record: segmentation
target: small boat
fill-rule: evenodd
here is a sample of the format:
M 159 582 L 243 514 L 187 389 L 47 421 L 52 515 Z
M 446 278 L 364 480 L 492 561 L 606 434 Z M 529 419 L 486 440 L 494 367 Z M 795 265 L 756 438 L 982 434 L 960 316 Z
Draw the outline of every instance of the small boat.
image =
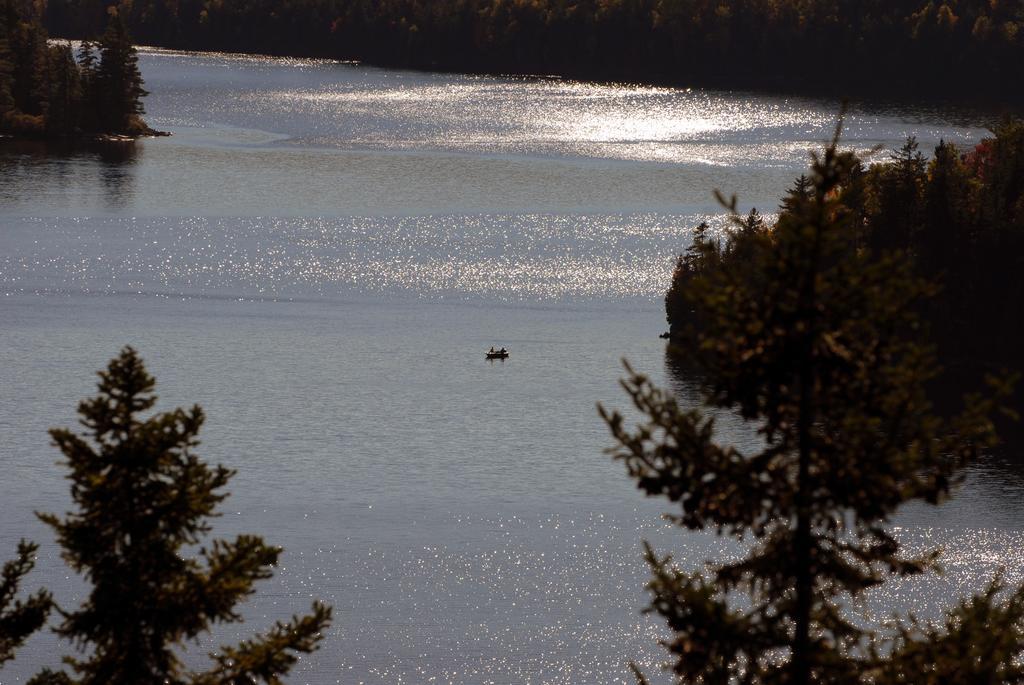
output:
M 509 353 L 506 349 L 502 349 L 497 351 L 490 351 L 486 353 L 486 359 L 490 360 L 497 359 L 505 359 L 509 357 Z

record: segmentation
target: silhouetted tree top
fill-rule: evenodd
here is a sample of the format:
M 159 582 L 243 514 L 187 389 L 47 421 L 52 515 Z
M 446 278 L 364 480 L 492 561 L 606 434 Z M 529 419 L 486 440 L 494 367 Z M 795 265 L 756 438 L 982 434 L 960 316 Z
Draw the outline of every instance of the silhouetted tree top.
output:
M 215 665 L 208 672 L 194 673 L 184 670 L 175 648 L 206 633 L 213 624 L 242 621 L 236 605 L 254 593 L 254 582 L 269 578 L 282 550 L 253 535 L 241 535 L 232 541 L 204 542 L 233 471 L 222 466 L 208 467 L 194 453 L 205 416 L 198 406 L 149 415 L 156 402 L 155 383 L 134 349 L 127 347 L 99 375 L 98 395 L 79 404 L 84 436 L 59 428 L 50 432 L 70 471 L 71 493 L 76 509 L 62 518 L 50 513 L 39 517 L 55 530 L 67 565 L 84 576 L 91 589 L 81 608 L 65 612 L 56 632 L 83 650 L 84 656 L 66 658 L 74 674 L 43 672 L 37 683 L 72 682 L 91 685 L 178 683 L 233 685 L 262 682 L 276 685 L 295 663 L 298 654 L 314 651 L 330 621 L 330 608 L 316 601 L 309 615 L 276 624 L 270 631 L 235 646 L 225 646 L 212 656 Z M 195 557 L 186 556 L 187 548 L 201 544 Z

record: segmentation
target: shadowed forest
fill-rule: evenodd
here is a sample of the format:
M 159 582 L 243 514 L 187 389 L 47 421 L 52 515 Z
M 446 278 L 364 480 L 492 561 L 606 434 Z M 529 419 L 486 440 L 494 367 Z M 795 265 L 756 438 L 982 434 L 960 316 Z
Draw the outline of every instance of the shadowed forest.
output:
M 1015 0 L 829 0 L 396 0 L 122 0 L 120 11 L 140 43 L 177 48 L 355 59 L 381 65 L 474 72 L 557 74 L 576 78 L 653 82 L 682 85 L 861 94 L 926 95 L 933 99 L 983 97 L 995 101 L 1018 100 L 1023 96 L 1016 86 L 1024 80 L 1024 5 Z M 105 0 L 47 0 L 44 9 L 46 25 L 54 36 L 83 38 L 97 35 L 107 20 Z
M 106 28 L 98 40 L 84 42 L 76 55 L 69 43 L 51 44 L 35 10 L 21 7 L 13 0 L 4 0 L 0 5 L 0 132 L 27 138 L 72 138 L 84 135 L 116 135 L 135 136 L 155 133 L 142 121 L 143 106 L 141 100 L 146 94 L 137 64 L 137 55 L 124 23 L 116 10 L 106 14 Z
M 843 211 L 851 213 L 849 240 L 859 248 L 877 255 L 896 252 L 909 254 L 918 274 L 938 287 L 934 297 L 918 303 L 945 366 L 958 375 L 964 373 L 978 377 L 981 370 L 996 371 L 1002 367 L 1021 368 L 1020 351 L 1024 342 L 1024 323 L 1020 318 L 1024 284 L 1016 276 L 1024 266 L 1024 123 L 1007 121 L 972 149 L 962 150 L 951 144 L 940 144 L 928 160 L 912 139 L 887 162 L 868 166 L 856 158 L 837 190 Z M 689 283 L 707 273 L 745 268 L 752 256 L 744 246 L 752 235 L 770 236 L 773 230 L 756 211 L 745 217 L 739 229 L 720 240 L 709 235 L 707 226 L 698 227 L 696 243 L 677 262 L 672 285 L 666 296 L 667 317 L 675 340 L 704 325 L 699 312 L 685 296 Z M 810 191 L 809 178 L 799 178 L 779 208 L 784 214 Z

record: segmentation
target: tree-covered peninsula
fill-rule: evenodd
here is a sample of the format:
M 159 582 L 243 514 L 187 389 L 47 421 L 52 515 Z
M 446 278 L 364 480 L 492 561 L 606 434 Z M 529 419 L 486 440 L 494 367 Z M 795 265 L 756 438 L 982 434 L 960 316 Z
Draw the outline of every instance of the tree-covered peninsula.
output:
M 576 78 L 653 82 L 679 85 L 858 94 L 924 95 L 934 99 L 983 97 L 996 101 L 1021 101 L 1024 78 L 1024 7 L 1019 0 L 221 0 L 120 0 L 120 9 L 134 35 L 145 44 L 181 48 L 356 59 L 375 64 L 456 71 L 562 75 Z M 110 0 L 45 0 L 48 27 L 56 36 L 85 37 L 101 30 Z
M 947 368 L 977 377 L 979 370 L 998 371 L 1004 367 L 1022 369 L 1020 351 L 1024 342 L 1024 320 L 1021 316 L 1024 284 L 1017 276 L 1024 268 L 1024 122 L 1007 121 L 971 150 L 942 142 L 928 161 L 912 138 L 886 163 L 867 165 L 856 156 L 835 190 L 841 210 L 850 216 L 846 238 L 861 252 L 880 256 L 897 253 L 909 255 L 917 274 L 939 288 L 936 296 L 920 303 L 922 317 L 937 342 L 940 359 Z M 752 258 L 748 247 L 757 235 L 770 242 L 775 230 L 756 210 L 731 234 L 715 238 L 706 225 L 697 228 L 695 243 L 678 260 L 665 303 L 672 337 L 678 342 L 697 334 L 706 327 L 706 312 L 687 295 L 694 281 L 744 268 Z M 801 176 L 781 204 L 781 219 L 807 198 L 812 189 L 810 179 Z
M 38 11 L 13 0 L 3 0 L 0 4 L 0 134 L 29 138 L 69 138 L 123 136 L 132 137 L 155 134 L 141 118 L 143 107 L 141 100 L 146 94 L 137 64 L 137 54 L 120 13 L 116 9 L 109 11 L 106 29 L 97 41 L 83 41 L 77 53 L 68 42 L 50 42 Z

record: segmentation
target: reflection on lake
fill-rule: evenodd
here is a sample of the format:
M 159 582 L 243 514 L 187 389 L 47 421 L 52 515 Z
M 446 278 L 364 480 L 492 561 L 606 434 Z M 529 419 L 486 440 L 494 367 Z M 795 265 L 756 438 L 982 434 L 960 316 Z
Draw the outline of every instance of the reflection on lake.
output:
M 0 206 L 30 209 L 64 205 L 77 200 L 98 208 L 107 213 L 116 213 L 131 208 L 134 196 L 135 167 L 144 150 L 144 146 L 126 142 L 101 142 L 77 144 L 55 142 L 0 140 Z
M 286 549 L 281 569 L 247 607 L 247 628 L 225 627 L 225 640 L 305 608 L 312 596 L 335 604 L 337 620 L 320 652 L 302 662 L 295 682 L 630 683 L 625 661 L 656 662 L 659 626 L 640 615 L 645 575 L 638 552 L 642 536 L 693 564 L 724 551 L 719 540 L 669 531 L 656 515 L 665 507 L 643 499 L 622 471 L 601 452 L 610 443 L 593 403 L 623 407 L 621 357 L 666 384 L 662 298 L 675 254 L 701 219 L 719 222 L 711 189 L 736 190 L 744 204 L 770 212 L 813 148 L 830 134 L 838 102 L 721 93 L 399 72 L 326 62 L 144 51 L 139 62 L 147 82 L 149 123 L 176 135 L 124 147 L 67 151 L 5 142 L 0 147 L 0 338 L 7 356 L 0 370 L 0 444 L 4 444 L 0 546 L 9 551 L 22 534 L 44 543 L 37 580 L 70 604 L 79 590 L 32 511 L 65 511 L 68 491 L 45 429 L 74 423 L 76 402 L 93 391 L 94 373 L 126 342 L 138 347 L 159 382 L 162 408 L 199 402 L 209 414 L 201 456 L 238 469 L 217 533 L 256 532 Z M 907 581 L 874 600 L 879 612 L 902 602 L 928 607 L 976 586 L 1001 563 L 1019 577 L 1020 469 L 996 458 L 976 468 L 959 498 L 937 511 L 919 508 L 900 517 L 901 536 L 912 545 L 946 545 L 948 574 L 941 580 Z M 857 149 L 898 145 L 912 132 L 926 150 L 940 139 L 970 144 L 985 133 L 972 114 L 860 106 L 851 116 L 846 140 Z M 36 638 L 3 676 L 18 683 L 51 658 L 52 636 Z M 748 427 L 725 415 L 719 426 L 736 443 L 757 440 Z M 504 344 L 513 356 L 503 364 L 486 364 L 483 351 Z M 674 385 L 687 402 L 696 398 L 695 385 Z
M 932 507 L 913 505 L 901 519 L 911 523 L 919 517 L 926 521 L 934 521 L 938 513 L 942 520 L 964 524 L 972 521 L 977 526 L 1017 529 L 1024 519 L 1024 454 L 1020 430 L 1012 422 L 1000 420 L 997 424 L 1002 444 L 982 456 L 977 463 L 967 469 L 965 483 L 937 513 Z M 675 393 L 681 405 L 689 407 L 702 407 L 704 396 L 699 376 L 695 369 L 670 348 L 666 348 L 664 355 L 665 382 Z M 940 379 L 940 391 L 947 395 L 937 412 L 944 416 L 959 411 L 963 405 L 962 399 L 965 394 L 979 390 L 982 386 L 981 378 L 970 377 L 970 386 L 961 386 L 944 374 Z M 738 448 L 746 443 L 758 449 L 755 426 L 739 421 L 734 415 L 715 411 L 716 424 Z M 968 382 L 961 373 L 959 383 Z

